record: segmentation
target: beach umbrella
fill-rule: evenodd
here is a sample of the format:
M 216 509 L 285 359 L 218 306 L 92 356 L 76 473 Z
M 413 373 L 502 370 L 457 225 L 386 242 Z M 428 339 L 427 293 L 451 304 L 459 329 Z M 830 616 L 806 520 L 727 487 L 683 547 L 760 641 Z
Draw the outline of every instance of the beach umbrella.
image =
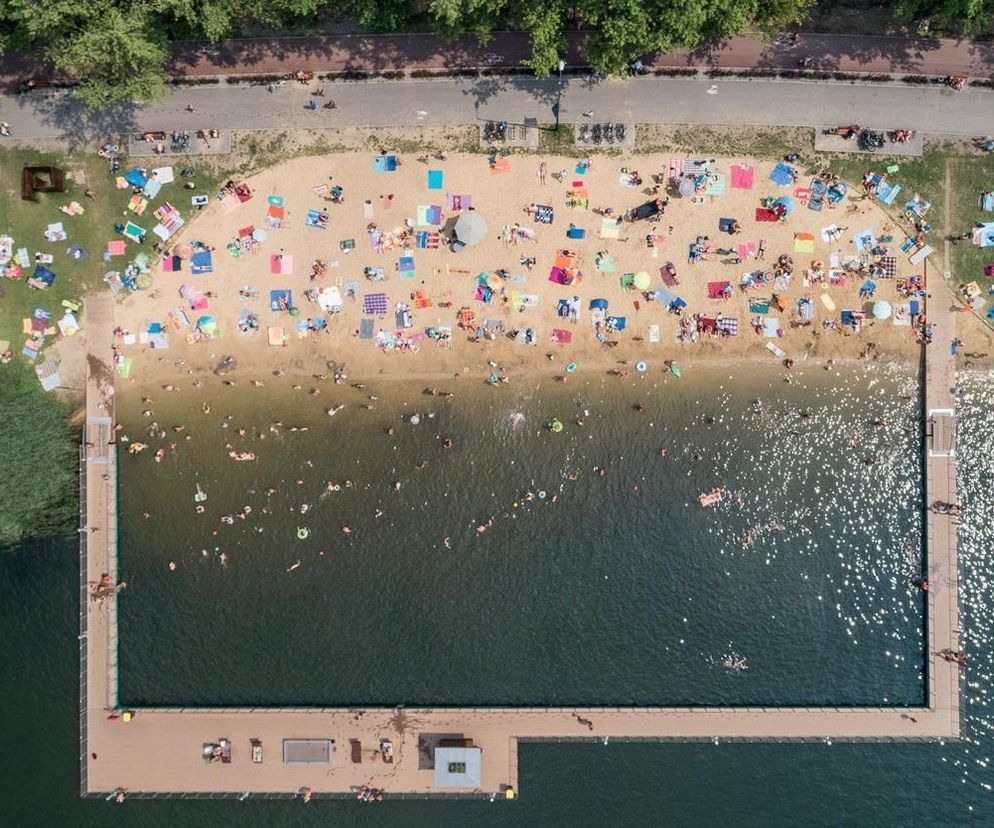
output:
M 639 290 L 645 290 L 650 286 L 651 280 L 649 274 L 644 271 L 635 274 L 633 280 L 634 287 Z
M 882 300 L 878 300 L 873 304 L 872 312 L 875 319 L 882 320 L 889 318 L 891 316 L 892 308 L 889 302 Z
M 784 208 L 787 215 L 791 214 L 794 209 L 794 202 L 792 198 L 788 196 L 782 196 L 775 201 L 775 205 L 782 205 Z
M 477 212 L 465 212 L 460 215 L 455 224 L 454 231 L 456 238 L 463 244 L 468 246 L 477 244 L 486 237 L 487 229 L 484 219 Z
M 693 179 L 686 177 L 680 179 L 678 187 L 678 192 L 681 197 L 688 197 L 693 195 L 695 191 Z
M 501 281 L 500 277 L 495 274 L 492 274 L 487 277 L 486 281 L 486 285 L 492 290 L 496 291 L 500 290 L 501 286 Z
M 268 237 L 268 233 L 262 229 L 254 229 L 251 234 L 253 239 L 256 241 L 261 242 L 265 241 Z

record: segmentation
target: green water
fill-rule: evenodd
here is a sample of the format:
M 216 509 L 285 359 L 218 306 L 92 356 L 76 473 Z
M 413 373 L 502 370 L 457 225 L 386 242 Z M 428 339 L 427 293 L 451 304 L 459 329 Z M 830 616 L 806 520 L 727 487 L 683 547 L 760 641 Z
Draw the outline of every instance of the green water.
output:
M 515 804 L 478 802 L 386 803 L 372 807 L 350 802 L 238 802 L 131 801 L 120 807 L 99 801 L 78 800 L 76 539 L 31 544 L 0 555 L 0 616 L 5 634 L 0 641 L 5 678 L 3 799 L 7 807 L 5 825 L 167 826 L 192 824 L 295 825 L 355 824 L 606 825 L 987 825 L 994 821 L 988 758 L 994 741 L 988 707 L 994 669 L 991 647 L 994 570 L 989 550 L 994 546 L 994 506 L 989 491 L 994 451 L 993 394 L 989 378 L 962 380 L 964 417 L 960 437 L 962 499 L 967 511 L 961 535 L 962 624 L 970 660 L 964 702 L 965 739 L 957 744 L 911 745 L 644 744 L 524 745 L 520 755 L 522 799 Z M 679 660 L 698 662 L 671 678 L 648 670 L 610 680 L 593 678 L 600 693 L 615 694 L 627 686 L 633 695 L 677 696 L 702 679 L 701 691 L 732 700 L 774 693 L 769 687 L 827 695 L 840 690 L 857 699 L 892 694 L 909 701 L 922 691 L 909 644 L 920 635 L 920 621 L 903 580 L 910 551 L 901 558 L 876 549 L 880 538 L 858 535 L 870 517 L 854 517 L 866 513 L 895 519 L 891 531 L 904 541 L 917 531 L 919 518 L 885 510 L 883 503 L 911 501 L 900 478 L 909 471 L 907 458 L 893 457 L 894 469 L 883 472 L 883 450 L 869 473 L 886 475 L 888 490 L 876 502 L 872 487 L 836 479 L 834 490 L 822 490 L 838 504 L 851 502 L 854 510 L 817 525 L 806 512 L 804 519 L 819 542 L 853 550 L 850 565 L 833 570 L 825 588 L 850 586 L 832 599 L 831 611 L 815 614 L 792 610 L 792 618 L 806 618 L 807 653 L 824 665 L 782 677 L 774 672 L 784 661 L 765 657 L 764 643 L 773 640 L 781 655 L 792 631 L 760 623 L 762 612 L 753 614 L 750 626 L 737 626 L 736 612 L 725 612 L 737 593 L 726 594 L 712 603 L 710 625 L 720 625 L 721 635 L 700 630 L 701 620 L 689 625 Z M 739 526 L 721 528 L 735 516 L 731 510 L 710 516 L 700 532 L 726 553 L 716 552 L 720 569 L 751 559 L 757 571 L 745 594 L 759 596 L 762 587 L 777 586 L 779 607 L 810 599 L 802 584 L 823 572 L 832 555 L 807 552 L 803 533 L 779 532 L 774 549 L 759 544 L 747 551 L 738 544 Z M 394 675 L 403 669 L 381 670 L 369 658 L 353 659 L 351 671 L 371 670 L 372 678 L 339 680 L 323 660 L 307 656 L 286 659 L 288 694 L 316 699 L 319 688 L 299 666 L 321 671 L 332 698 L 375 691 L 382 698 L 449 687 L 454 697 L 483 698 L 484 684 L 473 677 L 470 639 L 456 636 L 442 657 L 456 679 L 445 683 Z M 200 635 L 186 643 L 200 655 L 171 668 L 164 660 L 142 663 L 138 650 L 154 648 L 133 632 L 127 648 L 137 648 L 121 677 L 131 695 L 161 686 L 158 698 L 189 689 L 215 701 L 247 694 L 254 685 L 237 673 L 235 683 L 221 681 Z M 518 518 L 499 543 L 480 551 L 468 519 L 485 512 L 474 499 L 462 509 L 440 509 L 444 528 L 466 526 L 455 553 L 473 556 L 479 577 L 494 577 L 508 569 L 500 558 L 512 538 L 517 559 L 525 558 L 522 548 L 560 549 L 559 542 L 535 544 L 536 524 L 550 520 L 556 506 Z M 624 622 L 620 632 L 601 622 L 584 645 L 606 651 L 611 641 L 630 640 L 641 645 L 658 638 L 671 648 L 687 611 L 667 612 L 667 602 L 648 602 L 656 627 L 633 612 L 610 615 L 613 623 Z M 564 673 L 568 690 L 584 689 L 592 661 L 581 659 L 535 672 L 513 672 L 501 683 L 502 692 L 533 700 L 557 685 L 548 673 Z M 176 557 L 202 530 L 177 520 L 171 524 L 177 550 L 151 552 L 140 566 L 129 561 L 134 589 L 127 612 L 139 613 L 141 602 L 167 586 L 152 586 L 159 563 Z M 746 491 L 751 478 L 729 457 L 705 474 L 696 460 L 653 479 L 648 456 L 640 467 L 648 483 L 686 490 L 688 497 L 720 470 Z M 256 547 L 232 544 L 224 574 L 227 603 L 213 612 L 232 641 L 245 621 L 244 585 L 234 577 Z M 209 590 L 184 584 L 173 592 L 175 623 L 190 613 L 189 630 L 210 614 L 198 602 Z M 749 659 L 750 671 L 729 675 L 719 667 L 705 667 L 713 642 L 726 649 L 730 637 L 733 649 Z M 895 411 L 887 418 L 888 430 L 913 403 L 902 400 L 903 380 L 883 377 L 870 390 L 871 400 L 881 386 Z M 574 507 L 563 493 L 563 507 L 598 509 L 601 500 L 610 499 L 615 509 L 629 492 L 628 481 L 611 481 L 611 471 L 604 482 L 612 497 L 596 498 L 596 488 Z M 843 381 L 821 399 L 845 409 L 850 396 L 866 398 L 864 378 Z M 717 415 L 742 420 L 750 398 L 759 395 L 773 405 L 774 389 L 750 388 L 744 403 L 735 394 Z M 549 657 L 557 657 L 567 639 L 548 625 L 532 627 L 529 637 L 550 640 Z M 265 657 L 266 643 L 287 643 L 292 635 L 282 627 L 262 643 L 247 642 L 244 660 Z M 692 436 L 698 452 L 708 444 L 704 421 L 670 437 L 671 449 Z M 733 454 L 768 458 L 751 437 L 729 434 Z M 782 468 L 810 484 L 816 467 L 804 468 L 800 454 L 789 453 Z M 500 608 L 491 623 L 530 612 L 524 602 L 501 602 L 484 606 Z M 638 660 L 607 652 L 600 673 L 632 668 Z M 266 555 L 297 556 L 295 537 L 266 547 Z M 470 607 L 485 589 L 475 587 L 464 593 L 452 590 L 444 597 Z M 647 559 L 615 555 L 600 576 Z M 574 596 L 577 617 L 603 611 L 582 596 Z M 432 547 L 436 533 L 423 530 L 415 545 L 422 556 Z M 326 540 L 345 556 L 336 516 Z M 193 662 L 199 666 L 199 682 L 186 682 L 176 674 Z M 600 551 L 609 546 L 612 535 L 599 529 L 589 545 Z M 294 605 L 294 612 L 323 616 L 327 606 L 320 603 L 313 607 Z M 427 630 L 440 630 L 434 611 L 421 610 Z M 842 415 L 831 433 L 854 429 L 857 422 Z M 356 544 L 368 528 L 359 531 L 365 510 L 353 514 Z M 475 428 L 499 439 L 500 429 L 477 420 Z M 787 564 L 795 557 L 810 557 L 808 572 Z M 632 450 L 606 452 L 600 462 L 609 464 Z M 774 417 L 771 428 L 795 427 L 793 419 Z M 903 663 L 880 655 L 881 648 L 906 655 Z M 519 653 L 488 653 L 508 665 Z M 822 391 L 808 389 L 806 405 L 814 406 Z M 553 464 L 536 462 L 536 471 L 553 475 Z M 556 619 L 569 618 L 563 603 L 553 608 Z M 756 521 L 747 504 L 742 520 L 750 525 Z M 170 486 L 146 487 L 150 498 Z M 836 670 L 857 662 L 841 680 Z M 214 510 L 218 493 L 211 490 L 208 502 Z M 736 589 L 747 588 L 741 569 Z M 472 628 L 489 641 L 499 636 Z M 360 481 L 359 470 L 340 473 Z M 700 583 L 692 579 L 681 589 L 686 592 Z M 512 625 L 505 620 L 498 632 L 506 634 Z M 338 603 L 348 597 L 343 589 L 335 594 Z M 658 547 L 669 551 L 663 531 Z M 668 441 L 653 437 L 653 450 Z M 197 559 L 199 545 L 184 553 Z M 366 637 L 379 628 L 360 627 Z M 150 640 L 163 634 L 158 628 L 147 635 Z M 418 651 L 404 663 L 417 665 Z M 494 487 L 496 504 L 505 491 Z M 611 523 L 613 534 L 626 524 Z M 434 571 L 410 578 L 436 577 Z M 257 678 L 270 667 L 255 668 Z M 469 437 L 460 433 L 456 448 Z M 872 431 L 866 439 L 884 439 Z M 850 453 L 867 449 L 861 442 Z M 175 657 L 180 647 L 169 642 Z M 836 627 L 853 631 L 837 635 Z M 394 614 L 402 621 L 401 605 Z

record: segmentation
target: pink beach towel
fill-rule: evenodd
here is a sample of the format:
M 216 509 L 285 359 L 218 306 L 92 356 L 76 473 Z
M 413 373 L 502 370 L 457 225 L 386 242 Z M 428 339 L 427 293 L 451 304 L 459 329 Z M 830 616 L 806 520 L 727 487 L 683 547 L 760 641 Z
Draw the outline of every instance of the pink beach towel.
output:
M 446 198 L 447 208 L 450 212 L 462 210 L 469 210 L 472 206 L 472 196 L 468 194 L 447 194 Z
M 729 293 L 731 286 L 729 281 L 716 281 L 712 282 L 709 282 L 707 286 L 709 299 L 724 299 L 729 298 Z
M 757 251 L 757 247 L 755 242 L 750 242 L 737 245 L 737 252 L 740 260 L 744 261 L 755 256 Z
M 568 344 L 572 342 L 572 332 L 564 329 L 553 329 L 552 333 L 552 337 L 555 342 L 561 344 Z
M 682 176 L 684 164 L 684 159 L 673 158 L 669 160 L 667 170 L 667 177 L 670 179 Z
M 125 255 L 126 251 L 126 242 L 122 240 L 113 240 L 108 242 L 108 250 L 111 256 L 116 256 Z
M 293 270 L 293 256 L 289 254 L 272 254 L 270 257 L 270 273 L 274 275 L 291 275 Z
M 737 189 L 752 189 L 754 181 L 754 168 L 744 164 L 739 164 L 731 166 L 731 187 Z
M 223 213 L 227 214 L 233 211 L 241 205 L 242 203 L 236 195 L 232 194 L 228 194 L 223 197 L 220 202 L 220 207 Z

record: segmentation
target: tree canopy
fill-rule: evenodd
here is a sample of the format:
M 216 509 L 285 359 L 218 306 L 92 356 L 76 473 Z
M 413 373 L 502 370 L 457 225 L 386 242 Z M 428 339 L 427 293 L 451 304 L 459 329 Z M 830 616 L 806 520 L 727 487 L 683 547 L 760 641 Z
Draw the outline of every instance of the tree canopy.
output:
M 430 28 L 444 37 L 472 35 L 484 42 L 497 29 L 521 29 L 528 35 L 532 53 L 524 63 L 540 76 L 554 70 L 565 46 L 563 31 L 576 28 L 580 18 L 589 36 L 585 58 L 596 71 L 619 74 L 630 61 L 651 52 L 694 47 L 707 40 L 735 34 L 748 28 L 773 31 L 802 21 L 812 0 L 543 0 L 377 0 L 337 0 L 151 0 L 4 0 L 0 5 L 0 49 L 33 50 L 80 79 L 80 96 L 92 107 L 155 97 L 165 88 L 163 70 L 171 41 L 203 39 L 214 42 L 259 25 L 295 33 L 313 27 L 318 21 L 339 20 L 364 29 L 383 32 Z M 897 17 L 907 21 L 929 18 L 950 31 L 969 34 L 990 30 L 994 12 L 994 0 L 893 0 Z

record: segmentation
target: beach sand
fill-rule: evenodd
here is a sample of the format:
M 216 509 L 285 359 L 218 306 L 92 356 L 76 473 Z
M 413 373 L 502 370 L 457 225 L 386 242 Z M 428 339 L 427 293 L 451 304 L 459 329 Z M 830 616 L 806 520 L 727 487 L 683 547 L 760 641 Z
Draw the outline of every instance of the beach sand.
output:
M 160 322 L 170 335 L 167 351 L 118 341 L 119 352 L 133 359 L 130 379 L 141 384 L 213 368 L 223 355 L 236 358 L 240 377 L 263 376 L 277 369 L 304 375 L 346 365 L 350 377 L 488 377 L 494 362 L 510 374 L 528 370 L 561 377 L 568 361 L 585 368 L 617 368 L 644 360 L 650 373 L 662 370 L 665 359 L 687 364 L 700 360 L 778 359 L 765 346 L 771 342 L 795 360 L 856 358 L 870 349 L 876 358 L 911 359 L 917 351 L 913 329 L 869 318 L 859 334 L 822 328 L 825 319 L 839 320 L 839 309 L 865 309 L 871 304 L 858 297 L 859 279 L 848 278 L 845 286 L 804 285 L 804 270 L 816 259 L 828 266 L 830 251 L 855 257 L 851 236 L 867 228 L 893 238 L 899 278 L 919 272 L 896 247 L 905 235 L 873 200 L 860 201 L 853 191 L 837 208 L 814 212 L 799 202 L 786 222 L 758 223 L 753 217 L 763 197 L 789 195 L 811 183 L 806 178 L 782 188 L 768 178 L 773 163 L 741 158 L 716 159 L 714 169 L 726 178 L 725 195 L 674 198 L 659 221 L 622 222 L 618 239 L 601 238 L 602 219 L 592 208 L 614 208 L 616 216 L 648 200 L 653 173 L 666 172 L 671 160 L 664 156 L 596 157 L 583 175 L 572 158 L 511 155 L 508 173 L 493 174 L 485 157 L 461 154 L 423 164 L 413 155 L 402 155 L 396 172 L 375 173 L 372 152 L 295 159 L 248 179 L 254 197 L 227 213 L 214 197 L 200 214 L 190 216 L 190 205 L 177 205 L 192 219 L 170 245 L 199 241 L 214 248 L 212 274 L 191 275 L 186 259 L 180 272 L 164 272 L 160 264 L 153 265 L 153 290 L 129 294 L 117 305 L 116 324 L 139 338 L 149 323 Z M 467 194 L 488 228 L 484 241 L 454 254 L 447 247 L 373 252 L 367 225 L 391 231 L 417 219 L 419 205 L 440 205 L 443 222 L 459 215 L 447 207 L 447 194 Z M 679 320 L 661 303 L 620 285 L 621 274 L 648 272 L 651 293 L 663 285 L 659 269 L 668 261 L 675 265 L 679 284 L 669 288 L 687 302 L 687 312 L 738 318 L 739 336 L 677 342 Z M 770 299 L 771 290 L 740 291 L 738 284 L 743 272 L 771 269 L 782 252 L 794 257 L 795 272 L 785 291 L 786 312 L 770 309 L 784 335 L 770 339 L 753 331 L 749 300 Z M 378 349 L 373 341 L 358 339 L 364 292 L 387 293 L 387 315 L 374 321 L 374 332 L 396 333 L 394 310 L 399 301 L 410 306 L 413 326 L 402 333 L 415 341 L 417 352 Z M 478 320 L 501 320 L 507 332 L 526 327 L 536 331 L 537 346 L 531 347 L 504 337 L 476 342 L 455 325 L 459 309 L 468 307 Z M 708 236 L 714 248 L 765 241 L 765 260 L 737 263 L 727 254 L 689 265 L 688 246 L 699 236 Z M 305 289 L 338 286 L 344 296 L 348 282 L 359 283 L 359 298 L 345 298 L 341 313 L 326 314 L 304 298 Z M 597 340 L 588 305 L 595 297 L 609 300 L 608 314 L 627 317 L 626 330 L 605 335 L 615 348 Z M 193 324 L 204 314 L 216 318 L 221 336 L 194 342 L 192 328 L 172 329 L 168 313 L 182 307 Z M 570 286 L 549 282 L 550 267 L 562 249 L 574 250 L 581 277 Z M 250 253 L 235 258 L 225 249 L 242 228 L 264 229 L 269 236 Z M 510 273 L 488 305 L 474 299 L 479 275 L 503 268 Z M 270 289 L 291 289 L 299 317 L 269 311 Z M 729 166 L 741 163 L 755 168 L 753 189 L 733 189 Z M 796 299 L 812 296 L 815 320 L 806 327 L 792 327 Z M 285 213 L 282 229 L 266 227 L 267 196 L 282 196 Z M 206 309 L 192 310 L 178 292 L 185 282 L 210 295 Z M 578 323 L 555 316 L 559 299 L 580 296 Z M 501 230 L 517 223 L 534 232 L 535 241 L 507 244 Z M 566 196 L 578 181 L 589 192 L 589 210 L 570 209 Z M 534 223 L 524 209 L 533 202 L 554 207 L 552 224 Z M 427 327 L 452 325 L 452 344 L 440 346 L 423 335 Z M 329 322 L 325 332 L 297 335 L 297 321 L 320 316 Z M 259 315 L 259 331 L 239 334 L 237 321 L 244 308 Z M 707 282 L 725 280 L 732 283 L 731 299 L 708 299 Z M 896 279 L 879 279 L 876 297 L 897 304 Z M 305 220 L 309 209 L 328 210 L 328 229 L 309 228 Z M 271 274 L 272 255 L 293 256 L 292 273 Z M 630 188 L 619 183 L 622 168 L 639 169 L 644 184 Z M 396 268 L 401 255 L 414 256 L 415 278 L 401 279 Z M 813 233 L 814 252 L 795 253 L 795 233 Z M 269 326 L 284 327 L 286 346 L 272 348 L 266 340 Z M 822 240 L 821 229 L 833 224 L 848 228 L 832 245 Z M 742 232 L 733 236 L 719 231 L 719 218 L 737 218 Z M 512 293 L 536 296 L 536 306 L 516 309 Z M 600 251 L 614 259 L 613 271 L 601 273 L 595 265 Z M 363 268 L 382 267 L 386 281 L 372 282 L 363 278 Z M 310 280 L 311 263 L 316 257 L 329 265 L 322 277 Z M 569 330 L 573 340 L 565 345 L 552 342 L 552 329 Z M 445 174 L 441 189 L 428 189 L 429 169 Z M 345 188 L 342 205 L 325 200 L 334 184 Z M 432 304 L 417 309 L 412 301 L 415 291 L 425 291 Z M 241 299 L 239 289 L 249 285 L 259 292 L 258 298 Z M 571 224 L 586 231 L 584 239 L 566 238 Z M 819 295 L 829 295 L 837 310 L 829 312 Z M 650 341 L 650 326 L 658 326 L 659 342 Z M 355 249 L 341 250 L 342 240 L 355 240 Z M 549 171 L 545 184 L 539 179 L 540 163 Z M 530 270 L 520 262 L 524 256 L 537 260 Z M 656 234 L 655 247 L 647 246 L 646 235 Z M 565 169 L 561 183 L 551 174 Z

